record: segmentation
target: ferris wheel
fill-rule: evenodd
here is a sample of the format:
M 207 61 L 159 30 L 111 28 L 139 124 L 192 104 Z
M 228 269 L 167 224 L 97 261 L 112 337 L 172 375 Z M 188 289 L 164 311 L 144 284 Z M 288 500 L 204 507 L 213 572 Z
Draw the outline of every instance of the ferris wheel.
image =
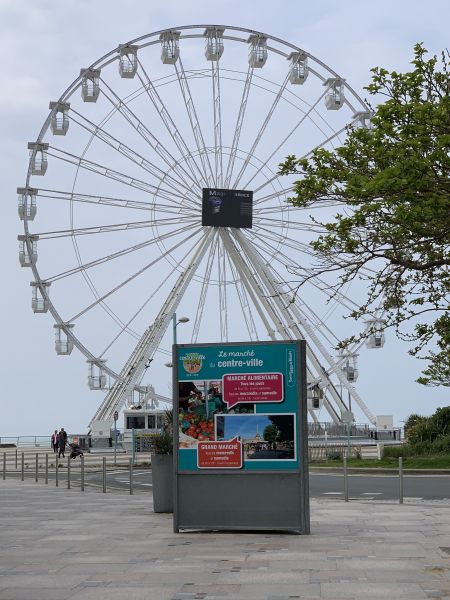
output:
M 338 424 L 356 405 L 372 424 L 376 420 L 354 385 L 358 375 L 357 357 L 364 347 L 360 344 L 337 356 L 334 350 L 338 340 L 348 336 L 349 323 L 340 318 L 356 307 L 352 290 L 333 294 L 326 276 L 311 277 L 293 299 L 296 282 L 292 272 L 312 275 L 315 261 L 309 242 L 323 230 L 320 224 L 335 207 L 325 200 L 314 209 L 314 216 L 287 203 L 295 180 L 278 175 L 278 165 L 290 154 L 307 157 L 317 148 L 342 144 L 348 126 L 370 127 L 370 110 L 343 78 L 304 49 L 267 34 L 234 26 L 192 25 L 155 32 L 122 44 L 83 70 L 57 100 L 49 103 L 50 111 L 36 140 L 28 144 L 30 159 L 25 185 L 19 188 L 19 214 L 25 231 L 19 237 L 19 264 L 32 270 L 32 308 L 35 313 L 50 312 L 54 320 L 56 354 L 69 355 L 75 347 L 87 357 L 89 389 L 107 392 L 91 422 L 108 420 L 137 394 L 160 398 L 150 384 L 159 378 L 171 344 L 170 322 L 177 310 L 192 316 L 191 342 L 293 339 L 307 339 L 308 409 L 314 421 L 322 409 Z M 366 346 L 377 348 L 385 344 L 380 322 L 374 319 Z

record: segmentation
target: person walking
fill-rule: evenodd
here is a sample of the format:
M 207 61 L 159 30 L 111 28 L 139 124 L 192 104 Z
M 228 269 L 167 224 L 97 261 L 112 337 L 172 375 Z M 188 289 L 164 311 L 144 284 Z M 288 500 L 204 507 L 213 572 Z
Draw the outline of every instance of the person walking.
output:
M 67 434 L 64 429 L 63 427 L 62 427 L 58 435 L 58 445 L 59 451 L 58 456 L 60 459 L 61 455 L 64 459 L 65 455 L 65 449 L 67 441 Z
M 51 437 L 51 446 L 53 450 L 54 454 L 58 452 L 58 432 L 59 431 L 55 430 Z

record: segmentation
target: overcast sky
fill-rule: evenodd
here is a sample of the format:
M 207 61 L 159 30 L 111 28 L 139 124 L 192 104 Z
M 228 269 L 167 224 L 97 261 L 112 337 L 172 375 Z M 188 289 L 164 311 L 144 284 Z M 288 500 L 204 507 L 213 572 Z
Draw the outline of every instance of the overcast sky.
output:
M 305 3 L 292 0 L 278 2 L 229 0 L 225 3 L 172 1 L 162 2 L 95 0 L 20 0 L 0 0 L 0 33 L 3 48 L 2 71 L 3 80 L 0 89 L 0 139 L 2 206 L 0 229 L 2 291 L 0 295 L 2 390 L 0 404 L 0 435 L 43 435 L 62 425 L 71 432 L 84 432 L 100 400 L 99 394 L 88 393 L 85 358 L 75 351 L 68 360 L 54 354 L 52 321 L 49 315 L 33 315 L 30 306 L 30 272 L 19 267 L 17 234 L 22 232 L 17 213 L 16 188 L 24 185 L 27 168 L 27 142 L 35 139 L 48 112 L 48 102 L 58 97 L 80 70 L 122 43 L 153 31 L 189 24 L 212 23 L 234 25 L 266 32 L 303 47 L 344 77 L 364 97 L 363 86 L 369 82 L 369 68 L 378 65 L 401 71 L 407 69 L 415 42 L 422 41 L 431 52 L 437 53 L 448 44 L 449 3 L 445 0 L 425 3 L 416 0 L 365 2 L 350 0 L 344 2 L 324 1 Z M 407 347 L 389 335 L 385 348 L 361 359 L 361 375 L 357 387 L 374 414 L 394 414 L 397 426 L 411 412 L 430 414 L 436 407 L 449 404 L 448 390 L 425 388 L 414 383 L 422 364 L 407 355 Z M 190 330 L 179 328 L 180 341 Z

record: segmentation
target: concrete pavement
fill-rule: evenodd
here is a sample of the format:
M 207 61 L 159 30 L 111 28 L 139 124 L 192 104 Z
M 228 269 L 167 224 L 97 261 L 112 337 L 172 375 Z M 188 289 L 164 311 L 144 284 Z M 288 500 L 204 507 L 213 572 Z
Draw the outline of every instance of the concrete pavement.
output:
M 104 495 L 91 491 L 82 493 L 26 482 L 0 480 L 0 600 L 200 600 L 282 600 L 301 598 L 392 600 L 396 599 L 450 598 L 450 503 L 429 501 L 397 503 L 313 499 L 311 503 L 311 536 L 302 536 L 270 533 L 192 533 L 172 534 L 172 516 L 153 514 L 150 494 L 132 496 L 117 494 Z

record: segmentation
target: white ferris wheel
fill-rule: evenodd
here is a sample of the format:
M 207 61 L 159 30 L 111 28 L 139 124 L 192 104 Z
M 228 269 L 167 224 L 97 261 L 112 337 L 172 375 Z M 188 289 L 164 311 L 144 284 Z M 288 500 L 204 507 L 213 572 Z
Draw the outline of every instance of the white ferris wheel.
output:
M 176 311 L 192 315 L 191 342 L 293 339 L 307 339 L 308 409 L 315 422 L 322 409 L 337 423 L 348 417 L 350 407 L 357 407 L 372 424 L 376 419 L 355 388 L 362 343 L 337 356 L 334 350 L 338 340 L 348 336 L 349 323 L 341 318 L 355 307 L 351 290 L 333 297 L 325 277 L 311 277 L 292 301 L 293 269 L 311 275 L 315 260 L 308 242 L 321 231 L 308 212 L 287 203 L 295 179 L 277 175 L 278 165 L 290 154 L 307 157 L 314 148 L 339 146 L 348 126 L 370 126 L 370 109 L 340 75 L 304 49 L 272 36 L 239 27 L 216 25 L 193 25 L 155 32 L 122 44 L 83 70 L 57 101 L 50 102 L 50 111 L 36 140 L 28 144 L 30 159 L 25 185 L 19 189 L 19 215 L 25 231 L 19 237 L 21 266 L 32 269 L 32 308 L 35 313 L 50 312 L 55 322 L 56 354 L 69 355 L 75 347 L 87 357 L 89 388 L 107 392 L 91 422 L 112 420 L 114 412 L 138 395 L 159 398 L 150 384 L 158 380 L 171 347 L 171 321 Z M 252 227 L 202 226 L 202 197 L 207 190 L 247 190 L 253 194 Z M 385 339 L 377 323 L 372 323 L 372 334 L 365 344 L 370 348 L 382 347 Z M 316 221 L 336 210 L 329 201 L 314 209 Z

